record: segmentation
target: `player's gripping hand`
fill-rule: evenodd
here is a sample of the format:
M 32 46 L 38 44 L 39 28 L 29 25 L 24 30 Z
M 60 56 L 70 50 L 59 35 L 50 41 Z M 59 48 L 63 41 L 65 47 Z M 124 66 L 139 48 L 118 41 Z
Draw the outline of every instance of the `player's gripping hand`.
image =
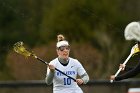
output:
M 54 66 L 49 64 L 48 66 L 50 70 L 50 71 L 54 72 L 55 71 L 55 67 Z
M 77 84 L 80 85 L 84 83 L 85 82 L 81 79 L 76 79 Z
M 115 79 L 115 75 L 111 75 L 110 78 L 110 80 L 114 80 Z
M 122 64 L 120 64 L 119 68 L 123 68 L 120 70 L 123 71 L 124 70 L 126 65 Z

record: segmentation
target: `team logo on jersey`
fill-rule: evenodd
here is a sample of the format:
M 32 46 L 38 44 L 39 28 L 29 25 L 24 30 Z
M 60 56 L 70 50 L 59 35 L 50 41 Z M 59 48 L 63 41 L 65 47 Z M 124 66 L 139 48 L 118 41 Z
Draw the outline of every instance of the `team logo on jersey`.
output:
M 77 73 L 74 71 L 64 71 L 65 74 L 70 75 L 75 75 Z M 56 75 L 59 76 L 65 76 L 63 74 L 57 71 Z

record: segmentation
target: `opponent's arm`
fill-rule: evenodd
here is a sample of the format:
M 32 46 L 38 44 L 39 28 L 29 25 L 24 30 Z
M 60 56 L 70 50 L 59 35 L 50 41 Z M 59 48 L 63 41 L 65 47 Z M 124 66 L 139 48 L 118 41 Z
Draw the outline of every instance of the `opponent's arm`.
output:
M 136 65 L 137 66 L 127 72 L 119 76 L 115 77 L 115 81 L 118 81 L 124 79 L 130 78 L 136 76 L 139 72 L 140 74 L 140 60 L 139 63 Z

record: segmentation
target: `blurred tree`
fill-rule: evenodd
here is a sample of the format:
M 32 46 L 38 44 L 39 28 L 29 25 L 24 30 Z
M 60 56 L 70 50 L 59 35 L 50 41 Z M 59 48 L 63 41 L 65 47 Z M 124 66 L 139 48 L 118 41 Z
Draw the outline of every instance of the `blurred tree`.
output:
M 56 41 L 56 35 L 60 33 L 65 35 L 70 42 L 76 47 L 75 43 L 83 46 L 81 49 L 83 49 L 86 47 L 82 44 L 87 44 L 87 46 L 91 46 L 94 48 L 88 48 L 93 51 L 88 50 L 88 54 L 94 54 L 99 56 L 94 58 L 101 58 L 102 63 L 96 64 L 100 60 L 95 60 L 94 63 L 99 66 L 95 69 L 95 72 L 98 72 L 97 78 L 107 78 L 107 76 L 113 73 L 118 68 L 118 64 L 124 60 L 129 52 L 130 48 L 131 42 L 126 42 L 124 38 L 123 32 L 125 27 L 128 23 L 132 21 L 139 20 L 140 13 L 139 12 L 139 7 L 140 1 L 126 0 L 68 0 L 38 0 L 40 1 L 28 0 L 0 0 L 0 58 L 1 64 L 0 62 L 0 67 L 1 77 L 5 73 L 6 69 L 5 59 L 7 54 L 12 47 L 15 42 L 19 41 L 23 41 L 31 47 L 36 47 L 42 44 L 47 45 L 55 41 Z M 74 52 L 72 52 L 74 57 L 79 56 Z M 94 79 L 94 74 L 90 76 Z M 87 61 L 91 61 L 90 57 Z M 90 53 L 89 52 L 94 52 Z M 80 59 L 80 54 L 79 57 Z
M 39 22 L 41 17 L 40 18 L 41 10 L 40 12 L 41 4 L 42 4 L 41 1 L 35 2 L 27 0 L 26 1 L 24 0 L 20 1 L 14 0 L 8 1 L 10 0 L 1 0 L 0 3 L 0 38 L 0 72 L 1 72 L 0 76 L 4 77 L 6 76 L 3 76 L 8 69 L 5 63 L 5 59 L 7 54 L 12 48 L 13 44 L 17 42 L 18 41 L 24 41 L 31 45 L 29 46 L 33 46 L 38 43 L 35 41 L 39 41 L 39 36 L 38 32 L 39 32 L 38 28 L 40 24 Z M 40 9 L 39 7 L 40 5 Z M 9 77 L 8 75 L 7 77 Z

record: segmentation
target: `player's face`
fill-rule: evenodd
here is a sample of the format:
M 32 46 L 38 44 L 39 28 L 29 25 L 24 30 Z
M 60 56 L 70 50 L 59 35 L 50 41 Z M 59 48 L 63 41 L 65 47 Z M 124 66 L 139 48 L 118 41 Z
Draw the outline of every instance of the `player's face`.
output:
M 63 59 L 68 59 L 69 56 L 70 46 L 62 46 L 58 48 L 57 51 L 58 56 Z

